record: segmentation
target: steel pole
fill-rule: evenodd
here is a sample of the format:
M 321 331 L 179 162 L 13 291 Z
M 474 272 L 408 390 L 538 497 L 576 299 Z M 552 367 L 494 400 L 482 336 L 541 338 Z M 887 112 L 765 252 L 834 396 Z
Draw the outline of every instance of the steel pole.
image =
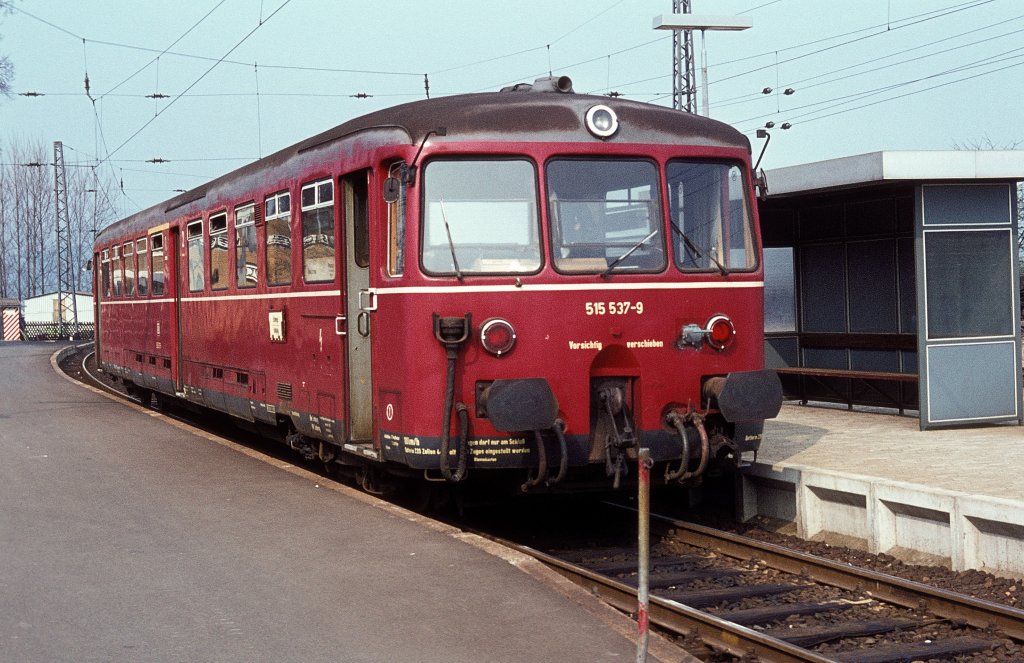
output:
M 650 469 L 652 465 L 649 448 L 640 448 L 638 454 L 638 517 L 639 521 L 638 534 L 638 601 L 637 618 L 638 624 L 637 663 L 646 663 L 649 635 L 649 590 L 650 546 L 649 524 L 650 518 Z

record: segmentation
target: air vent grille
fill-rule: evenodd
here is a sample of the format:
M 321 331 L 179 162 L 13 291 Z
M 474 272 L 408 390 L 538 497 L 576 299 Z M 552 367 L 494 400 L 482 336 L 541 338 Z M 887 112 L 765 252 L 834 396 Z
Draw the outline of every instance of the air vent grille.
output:
M 292 385 L 288 383 L 277 383 L 276 391 L 279 398 L 283 400 L 292 400 L 293 396 L 293 392 Z

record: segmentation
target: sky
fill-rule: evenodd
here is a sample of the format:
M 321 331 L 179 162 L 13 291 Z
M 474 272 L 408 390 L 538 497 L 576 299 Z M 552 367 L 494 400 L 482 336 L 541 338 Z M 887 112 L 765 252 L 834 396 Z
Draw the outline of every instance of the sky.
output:
M 11 97 L 0 98 L 0 149 L 16 141 L 63 144 L 68 167 L 96 168 L 118 186 L 116 209 L 125 216 L 368 111 L 419 99 L 443 95 L 485 91 L 551 74 L 571 76 L 576 93 L 619 93 L 628 98 L 668 106 L 672 104 L 672 34 L 652 28 L 654 16 L 672 13 L 672 0 L 522 0 L 504 3 L 475 0 L 176 0 L 13 0 L 13 11 L 0 17 L 0 52 L 16 66 Z M 707 32 L 706 41 L 710 114 L 750 136 L 755 158 L 762 145 L 755 130 L 773 121 L 772 140 L 761 166 L 771 168 L 884 150 L 943 150 L 981 146 L 1024 149 L 1024 4 L 1019 0 L 692 0 L 693 14 L 750 17 L 754 27 L 743 32 Z M 697 78 L 701 83 L 701 36 L 693 35 Z

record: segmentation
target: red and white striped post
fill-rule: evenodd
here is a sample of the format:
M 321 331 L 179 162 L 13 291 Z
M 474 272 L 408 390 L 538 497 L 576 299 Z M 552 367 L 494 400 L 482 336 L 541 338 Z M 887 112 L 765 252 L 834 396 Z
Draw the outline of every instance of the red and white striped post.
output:
M 638 537 L 638 603 L 637 618 L 638 624 L 637 663 L 646 663 L 649 637 L 649 570 L 650 548 L 649 526 L 650 504 L 650 470 L 652 464 L 649 448 L 640 448 L 638 454 L 638 516 L 639 520 Z

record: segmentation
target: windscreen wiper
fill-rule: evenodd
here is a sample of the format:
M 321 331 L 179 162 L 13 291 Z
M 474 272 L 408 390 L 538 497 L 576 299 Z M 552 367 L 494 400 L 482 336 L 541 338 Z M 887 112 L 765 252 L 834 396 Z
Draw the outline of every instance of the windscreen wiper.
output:
M 657 234 L 658 229 L 656 229 L 639 241 L 628 250 L 611 262 L 608 267 L 600 276 L 603 278 L 608 276 L 614 269 L 618 265 Z
M 443 199 L 444 198 L 439 199 L 442 218 L 446 230 L 447 240 L 453 262 L 454 270 L 456 275 L 459 280 L 463 280 L 464 276 L 460 269 L 456 256 L 455 248 L 453 242 L 450 230 L 450 226 L 447 220 Z
M 719 269 L 721 276 L 727 276 L 729 272 L 725 266 L 709 251 L 703 251 L 697 247 L 694 243 L 678 226 L 675 222 L 670 219 L 670 223 L 672 227 L 679 235 L 688 248 L 699 258 L 708 258 Z

